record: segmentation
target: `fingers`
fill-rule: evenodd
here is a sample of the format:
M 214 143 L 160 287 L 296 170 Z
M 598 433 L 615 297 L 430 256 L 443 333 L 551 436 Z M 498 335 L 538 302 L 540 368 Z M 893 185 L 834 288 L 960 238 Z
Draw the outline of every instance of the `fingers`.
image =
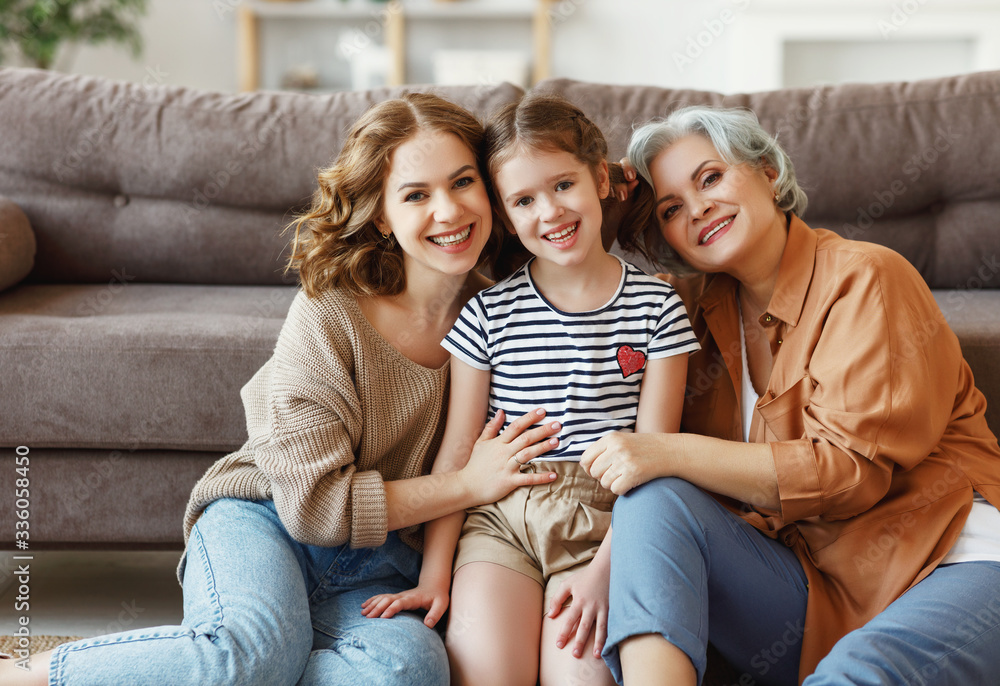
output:
M 568 580 L 561 583 L 555 595 L 550 602 L 549 607 L 548 617 L 554 619 L 562 612 L 563 606 L 567 600 L 572 594 L 571 588 L 567 582 Z
M 510 444 L 516 452 L 512 457 L 522 465 L 547 452 L 558 445 L 559 439 L 551 436 L 561 428 L 560 423 L 554 422 L 527 432 Z
M 362 604 L 362 615 L 368 618 L 391 618 L 402 611 L 422 608 L 423 604 L 418 597 L 402 594 L 380 594 L 369 599 Z
M 435 598 L 432 602 L 431 606 L 424 618 L 424 624 L 432 629 L 441 618 L 448 606 L 448 602 L 439 598 Z
M 591 474 L 594 478 L 598 478 L 591 472 L 591 468 L 597 458 L 601 455 L 604 450 L 603 438 L 592 443 L 586 448 L 581 457 L 580 465 Z
M 501 439 L 508 443 L 518 438 L 523 432 L 536 423 L 545 415 L 545 410 L 538 408 L 521 416 L 511 422 L 504 431 Z
M 595 625 L 593 649 L 593 654 L 596 659 L 600 659 L 607 636 L 607 631 L 608 623 L 606 613 L 599 613 L 597 622 Z
M 578 658 L 582 657 L 589 639 L 594 620 L 590 612 L 584 612 L 581 616 L 576 628 L 575 637 L 572 644 L 572 651 L 574 656 Z
M 389 594 L 380 594 L 366 600 L 362 605 L 362 615 L 368 618 L 377 618 L 382 617 L 386 609 L 391 605 L 395 598 L 395 595 Z
M 581 619 L 581 612 L 575 603 L 564 610 L 564 618 L 560 626 L 559 632 L 556 637 L 556 644 L 557 648 L 561 649 L 565 647 L 574 633 Z
M 627 157 L 623 157 L 620 161 L 621 167 L 627 181 L 635 181 L 637 177 L 636 171 L 634 167 L 630 162 Z
M 558 475 L 553 472 L 546 472 L 544 473 L 529 473 L 519 474 L 515 480 L 516 487 L 527 486 L 542 485 L 547 484 L 556 479 Z
M 504 414 L 503 410 L 498 410 L 493 417 L 486 424 L 480 436 L 479 440 L 488 440 L 497 436 L 503 424 L 504 418 Z

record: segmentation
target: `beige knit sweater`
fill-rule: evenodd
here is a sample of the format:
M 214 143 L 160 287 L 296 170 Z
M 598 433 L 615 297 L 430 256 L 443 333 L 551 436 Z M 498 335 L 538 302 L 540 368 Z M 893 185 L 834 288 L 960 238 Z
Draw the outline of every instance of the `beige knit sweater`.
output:
M 185 542 L 205 506 L 219 498 L 272 499 L 289 534 L 301 543 L 331 547 L 349 543 L 352 548 L 380 546 L 387 537 L 387 510 L 384 481 L 412 478 L 428 472 L 441 440 L 447 393 L 448 365 L 435 370 L 419 366 L 390 345 L 368 322 L 352 294 L 335 289 L 311 299 L 301 291 L 294 300 L 271 358 L 242 389 L 249 439 L 241 449 L 217 461 L 194 487 L 184 519 Z M 399 531 L 403 541 L 419 550 L 421 546 L 419 526 Z

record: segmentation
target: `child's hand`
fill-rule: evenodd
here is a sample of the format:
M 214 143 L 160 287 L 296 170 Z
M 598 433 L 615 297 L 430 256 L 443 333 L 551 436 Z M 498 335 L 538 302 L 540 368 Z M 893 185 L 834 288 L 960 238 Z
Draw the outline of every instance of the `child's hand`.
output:
M 557 635 L 556 642 L 557 647 L 562 649 L 572 637 L 572 650 L 575 657 L 579 658 L 583 656 L 587 641 L 592 631 L 594 636 L 593 654 L 596 659 L 600 659 L 603 646 L 607 636 L 607 627 L 610 566 L 595 558 L 586 568 L 566 579 L 560 586 L 549 607 L 548 618 L 554 619 L 562 613 L 563 617 L 561 628 Z M 573 599 L 571 606 L 564 609 L 563 604 L 571 595 Z
M 519 470 L 524 464 L 558 445 L 558 439 L 551 437 L 562 427 L 555 422 L 532 428 L 533 424 L 543 419 L 544 411 L 539 409 L 524 415 L 511 422 L 499 437 L 497 433 L 503 424 L 502 410 L 488 423 L 474 446 L 468 462 L 459 473 L 469 491 L 477 496 L 478 504 L 494 502 L 520 486 L 550 483 L 556 477 L 554 473 L 523 473 Z
M 423 622 L 427 626 L 433 628 L 443 615 L 449 605 L 449 593 L 447 589 L 425 587 L 419 584 L 416 588 L 398 593 L 374 595 L 362 604 L 362 614 L 368 618 L 390 618 L 403 611 L 409 611 L 423 609 L 428 610 Z

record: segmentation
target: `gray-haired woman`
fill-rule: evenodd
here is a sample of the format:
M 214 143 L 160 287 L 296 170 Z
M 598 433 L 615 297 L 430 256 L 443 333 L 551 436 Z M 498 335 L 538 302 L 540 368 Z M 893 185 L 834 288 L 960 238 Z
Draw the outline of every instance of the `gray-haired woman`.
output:
M 635 131 L 627 157 L 646 183 L 656 220 L 649 228 L 618 237 L 626 247 L 641 242 L 676 274 L 699 274 L 677 282 L 703 350 L 689 356 L 688 389 L 681 434 L 610 434 L 589 449 L 582 463 L 620 496 L 615 507 L 609 627 L 604 656 L 619 682 L 692 684 L 703 675 L 709 640 L 752 683 L 795 684 L 988 684 L 1000 670 L 1000 449 L 984 418 L 985 404 L 954 336 L 919 273 L 892 250 L 808 227 L 799 217 L 807 204 L 788 157 L 748 111 L 688 108 Z M 923 346 L 909 344 L 919 331 Z

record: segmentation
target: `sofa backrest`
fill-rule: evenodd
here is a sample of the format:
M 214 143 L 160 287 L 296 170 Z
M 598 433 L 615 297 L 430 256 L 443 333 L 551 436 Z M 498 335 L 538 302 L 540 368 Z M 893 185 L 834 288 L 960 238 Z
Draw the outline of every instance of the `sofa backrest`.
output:
M 948 78 L 903 83 L 842 85 L 736 95 L 636 86 L 609 86 L 559 79 L 545 81 L 535 87 L 562 94 L 578 104 L 602 129 L 608 139 L 612 160 L 623 157 L 633 127 L 689 104 L 752 108 L 767 131 L 775 133 L 791 158 L 810 203 L 803 219 L 816 228 L 827 228 L 851 238 L 883 244 L 903 254 L 916 266 L 932 288 L 949 289 L 1000 288 L 997 260 L 1000 256 L 1000 72 L 986 72 Z
M 0 193 L 16 201 L 30 218 L 38 243 L 34 281 L 105 282 L 116 273 L 146 282 L 253 284 L 290 282 L 282 272 L 289 237 L 281 233 L 295 210 L 307 204 L 315 187 L 316 171 L 334 158 L 350 125 L 371 104 L 399 94 L 402 88 L 318 95 L 262 92 L 232 95 L 22 69 L 0 69 Z M 634 126 L 689 104 L 750 107 L 789 152 L 810 202 L 804 217 L 811 225 L 889 246 L 908 257 L 934 289 L 1000 287 L 996 266 L 1000 241 L 1000 71 L 892 84 L 856 84 L 733 95 L 642 86 L 611 86 L 554 78 L 535 87 L 567 95 L 601 126 L 609 141 L 612 160 L 622 157 Z M 495 108 L 520 96 L 520 89 L 504 84 L 497 86 L 442 87 L 434 89 L 484 118 Z
M 233 95 L 24 69 L 1 69 L 0 74 L 0 194 L 12 199 L 27 213 L 37 238 L 36 265 L 30 279 L 51 282 L 106 282 L 116 274 L 137 282 L 224 284 L 278 284 L 291 281 L 282 273 L 290 236 L 281 234 L 296 209 L 308 204 L 316 185 L 316 172 L 336 157 L 348 128 L 372 104 L 398 95 L 406 89 L 380 89 L 324 95 L 261 92 Z M 496 86 L 442 87 L 433 90 L 480 115 L 522 95 L 519 88 L 503 83 Z

